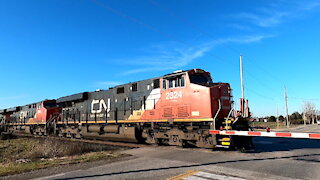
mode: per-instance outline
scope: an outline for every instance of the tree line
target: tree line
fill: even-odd
[[[314,104],[310,102],[304,102],[303,106],[302,107],[302,111],[301,113],[297,112],[293,112],[290,116],[289,114],[289,123],[292,124],[312,124],[316,123],[317,120],[320,120],[320,111],[316,109]],[[286,122],[286,117],[282,115],[281,114],[278,118],[274,116],[269,116],[262,118],[268,120],[268,122],[276,122],[277,120],[280,122]]]

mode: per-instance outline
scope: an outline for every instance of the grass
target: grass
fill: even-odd
[[[32,139],[22,138],[20,139],[15,139],[0,141],[0,176],[10,175],[29,171],[51,167],[60,165],[71,164],[94,161],[106,159],[113,159],[125,156],[124,154],[120,154],[116,152],[117,148],[103,145],[96,145],[84,143],[64,141],[43,139]]]
[[[45,159],[32,161],[24,163],[19,163],[13,162],[2,164],[0,164],[1,165],[0,170],[0,176],[2,176],[20,173],[34,170],[46,168],[60,165],[71,164],[101,160],[106,159],[111,159],[123,156],[122,154],[114,154],[107,152],[93,152],[91,153],[87,153],[82,155],[66,157],[67,158],[61,158]]]
[[[264,128],[264,129],[268,127],[272,129],[279,129],[286,128],[286,123],[284,122],[279,122],[279,124],[275,122],[251,122],[250,126],[253,127],[259,127]],[[298,126],[296,124],[292,125],[291,123],[290,127],[293,127]]]

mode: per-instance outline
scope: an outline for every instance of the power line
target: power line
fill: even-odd
[[[187,19],[180,16],[175,13],[175,12],[168,8],[158,2],[154,0],[148,0],[150,3],[161,9],[162,9],[168,13],[172,16],[188,25],[193,29],[198,31],[210,37],[210,38],[214,38],[211,34],[206,31],[203,30],[199,28],[188,20]],[[262,70],[266,72],[275,79],[283,84],[281,80],[273,74],[263,68],[259,65],[253,61],[250,60],[250,57],[248,60],[252,63],[259,67]],[[240,54],[240,51],[237,49],[226,44],[221,44],[224,46],[228,49],[237,53],[238,54]],[[250,73],[248,73],[248,74],[256,79],[255,76]],[[257,80],[260,82],[262,81]]]
[[[277,100],[272,97],[267,96],[262,94],[259,92],[249,88],[245,87],[246,90],[252,93],[257,95],[258,96],[262,97],[262,98],[276,102],[279,101]]]
[[[249,56],[247,60],[254,64],[256,64],[254,65],[260,67],[258,68],[269,74],[271,78],[272,77],[276,80],[282,84],[284,84],[284,83],[281,79],[274,75],[274,73],[272,73],[264,68],[264,67],[261,66],[254,61],[250,59],[250,58]]]
[[[113,8],[105,3],[101,3],[96,1],[97,0],[92,0],[94,3],[105,9],[119,16],[127,19],[131,21],[141,25],[151,30],[164,36],[169,39],[173,40],[180,43],[193,48],[198,49],[198,47],[184,41],[180,40],[176,38],[170,34],[162,31],[157,28],[142,21]],[[210,52],[207,52],[207,54],[216,58],[216,59],[222,61],[220,62],[228,63],[236,67],[238,67],[238,65],[234,63],[236,62],[226,60],[217,55]],[[259,83],[265,85],[263,86],[267,86],[271,87],[272,86],[263,83],[261,82],[264,82],[256,78],[256,76],[252,74],[248,71],[246,71],[247,74],[254,79]],[[210,36],[210,34],[202,31],[203,34],[206,34]],[[196,26],[193,26],[192,23],[190,23],[192,27],[196,28]],[[233,49],[234,51],[238,51],[233,48],[230,49]],[[176,17],[180,17],[178,16],[175,14]],[[156,1],[151,1],[154,2]]]
[[[160,34],[161,34],[167,38],[185,45],[195,49],[199,49],[200,48],[194,45],[178,39],[173,36],[170,34],[162,31],[157,28],[142,21],[113,8],[105,3],[97,2],[96,0],[92,0],[94,3],[107,10],[117,15],[127,19],[143,26],[144,26],[149,29]],[[233,65],[237,65],[234,62],[226,60],[223,58],[217,55],[210,52],[206,52],[210,55],[214,57],[218,60],[225,63],[225,62],[229,63]]]
[[[320,99],[316,99],[315,97],[315,99],[301,98],[297,97],[293,97],[289,96],[288,98],[302,101],[319,101]]]
[[[166,7],[158,2],[154,0],[148,0],[150,3],[156,6],[161,9],[162,9],[168,13],[172,16],[181,21],[187,24],[193,29],[202,33],[203,34],[204,34],[212,38],[214,38],[211,34],[206,31],[203,30],[199,28],[188,20],[187,19],[180,16],[170,9]],[[237,53],[238,54],[240,54],[240,52],[236,49],[232,47],[228,47],[228,45],[223,45],[226,46],[230,49]]]

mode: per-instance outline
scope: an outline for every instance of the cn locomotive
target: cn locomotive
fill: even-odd
[[[52,100],[47,100],[22,106],[0,110],[0,120],[3,133],[26,133],[36,135],[53,135],[62,137],[77,138],[102,139],[117,141],[124,141],[154,144],[159,144],[181,146],[191,146],[208,148],[219,147],[231,147],[240,144],[232,140],[230,136],[214,135],[209,133],[209,130],[216,129],[221,129],[248,130],[249,128],[247,119],[234,115],[232,105],[233,102],[231,89],[229,83],[214,83],[209,72],[199,69],[192,69],[185,71],[179,71],[159,77],[120,85],[104,90],[99,90],[91,92],[85,92],[59,98]]]

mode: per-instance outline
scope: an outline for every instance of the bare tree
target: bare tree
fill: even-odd
[[[314,121],[316,113],[316,109],[314,103],[306,101],[307,102],[304,102],[303,106],[303,110],[305,125],[307,120],[309,123],[310,125],[312,121],[312,124],[314,124]]]

